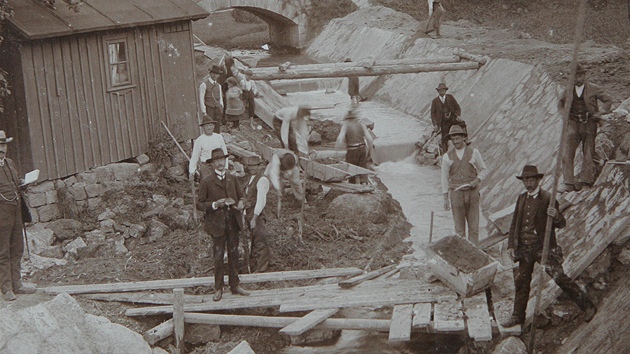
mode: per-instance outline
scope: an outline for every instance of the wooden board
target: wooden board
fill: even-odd
[[[463,299],[463,303],[467,319],[466,321],[469,337],[477,341],[488,341],[492,340],[492,329],[489,310],[485,293],[481,293],[472,297]]]
[[[317,310],[313,311],[308,314],[285,327],[280,330],[280,332],[285,334],[294,336],[303,334],[336,313],[339,309],[325,309],[321,310]]]
[[[120,292],[139,291],[155,289],[170,289],[178,287],[188,287],[201,286],[214,287],[214,277],[202,277],[198,278],[192,278],[160,280],[102,284],[80,285],[53,286],[42,289],[47,293],[52,294],[66,293],[71,294],[91,293]],[[246,274],[240,275],[240,284],[264,282],[272,282],[292,280],[302,280],[332,277],[354,276],[363,273],[359,268],[334,268],[332,269],[302,270],[295,271],[273,272],[254,274]],[[226,275],[225,282],[228,280]]]
[[[413,315],[412,328],[429,328],[431,321],[432,314],[433,310],[433,303],[418,303],[414,304]]]
[[[393,311],[391,320],[391,324],[389,334],[389,342],[406,341],[410,340],[412,326],[413,304],[405,304],[403,305],[395,305]]]
[[[347,289],[359,284],[363,282],[377,277],[383,274],[395,269],[398,265],[390,265],[358,276],[342,281],[337,284],[342,288]]]
[[[434,309],[433,331],[439,333],[462,332],[465,330],[465,324],[460,300],[450,300],[441,302],[435,304]]]
[[[261,162],[261,158],[257,153],[252,152],[233,144],[227,144],[227,149],[229,153],[236,156],[240,159],[243,164],[247,165],[256,164]]]
[[[85,297],[94,300],[106,301],[110,302],[112,301],[133,303],[140,304],[140,303],[147,304],[173,304],[173,294],[152,293],[144,292],[139,293],[110,293],[88,294],[82,295]],[[204,297],[192,295],[184,295],[184,303],[200,303],[204,302]]]

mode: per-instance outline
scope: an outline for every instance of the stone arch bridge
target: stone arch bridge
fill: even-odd
[[[311,0],[201,0],[196,2],[209,12],[231,8],[243,10],[251,13],[260,18],[268,24],[270,44],[278,46],[298,48],[306,47],[307,17],[306,13]]]

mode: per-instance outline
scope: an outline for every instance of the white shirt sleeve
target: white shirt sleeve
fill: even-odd
[[[267,194],[270,188],[269,181],[268,177],[262,176],[257,183],[257,197],[256,204],[254,210],[254,215],[260,215],[265,207],[266,205]]]
[[[200,84],[199,89],[199,99],[202,113],[204,114],[208,113],[206,111],[205,102],[206,82],[205,80]]]
[[[452,165],[452,161],[449,159],[448,154],[444,154],[442,158],[441,171],[441,185],[442,191],[444,194],[448,193],[449,189],[449,181],[448,183],[450,166]]]
[[[272,157],[270,162],[264,174],[267,175],[272,185],[276,191],[281,191],[280,186],[280,159],[275,153]]]
[[[194,141],[193,149],[191,157],[189,164],[189,174],[193,174],[196,171],[200,157],[201,151],[201,143],[199,142],[199,138]]]

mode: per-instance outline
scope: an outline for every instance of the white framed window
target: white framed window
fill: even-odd
[[[115,90],[125,88],[132,86],[129,58],[127,39],[125,38],[118,38],[114,39],[108,39],[105,41],[108,79],[108,86],[110,90]]]

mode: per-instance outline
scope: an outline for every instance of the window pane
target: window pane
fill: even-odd
[[[111,65],[111,70],[112,86],[116,86],[129,83],[130,82],[128,72],[128,67],[126,63]]]
[[[111,43],[108,45],[109,59],[110,64],[115,64],[121,62],[125,62],[126,60],[126,49],[125,42],[119,42],[117,43]]]

